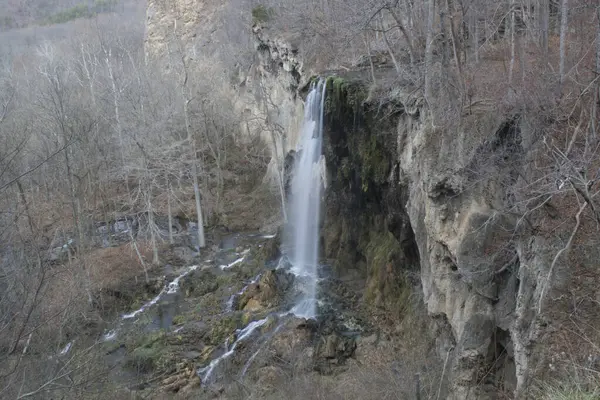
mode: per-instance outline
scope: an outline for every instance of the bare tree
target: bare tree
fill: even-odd
[[[428,0],[427,5],[428,5],[426,37],[425,58],[425,96],[430,105],[433,100],[432,81],[433,68],[434,32],[435,4],[435,0]]]
[[[568,20],[568,0],[561,0],[561,9],[560,32],[560,50],[559,73],[559,91],[562,91],[562,86],[564,81],[565,75],[566,49],[567,44],[566,42],[567,38]]]

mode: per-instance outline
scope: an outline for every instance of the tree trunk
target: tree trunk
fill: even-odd
[[[196,208],[198,219],[197,217],[198,241],[198,245],[200,249],[206,247],[205,240],[203,221],[203,216],[201,207],[199,186],[198,182],[197,161],[195,158],[193,161],[193,180],[195,199]]]
[[[600,5],[596,8],[597,14],[597,24],[598,22],[597,28],[596,49],[596,74],[595,78],[600,80],[600,26]]]
[[[280,194],[282,213],[283,219],[287,224],[287,216],[285,196],[284,181],[284,166],[280,161],[281,158],[279,152],[277,142],[276,134],[274,130],[275,129],[271,129],[271,138],[274,154],[275,154],[274,159],[276,164],[278,184]],[[283,156],[284,150],[282,149],[281,155]]]
[[[473,37],[473,48],[475,59],[475,63],[478,64],[479,62],[479,43],[480,37],[479,39],[478,18],[479,18],[476,10],[472,12],[472,16],[473,22],[472,21]]]
[[[452,44],[453,52],[458,71],[459,75],[460,87],[461,93],[464,97],[464,77],[461,63],[459,55],[458,42],[454,27],[454,21],[453,17],[454,13],[452,11],[450,7],[449,0],[446,0],[446,6],[449,16],[450,27]]]
[[[364,37],[366,47],[367,49],[367,54],[369,62],[372,81],[373,81],[373,84],[376,84],[376,81],[375,70],[371,55],[370,39],[369,34],[368,32],[365,32],[365,39]]]
[[[150,197],[151,197],[151,191],[149,187],[146,195],[147,199],[148,222],[151,238],[151,242],[153,254],[153,258],[152,263],[155,265],[159,265],[160,261],[159,260],[158,249],[157,244],[156,233],[153,208]]]
[[[205,247],[205,241],[203,221],[203,216],[201,206],[200,192],[198,180],[198,170],[197,166],[198,162],[197,158],[196,139],[191,132],[191,127],[189,119],[188,106],[189,102],[185,93],[185,86],[182,86],[182,94],[184,98],[184,113],[187,135],[188,140],[191,140],[192,146],[192,167],[193,183],[197,216],[198,232],[198,245],[199,249]],[[187,82],[187,69],[186,72],[186,78],[184,82]]]
[[[382,26],[382,33],[386,47],[394,65],[397,74],[401,74],[401,70],[398,63],[388,39],[385,29],[383,21],[383,17],[381,22]],[[411,66],[412,64],[412,54],[411,56]]]
[[[64,150],[66,168],[67,170],[67,178],[70,190],[71,205],[73,220],[78,238],[76,246],[79,259],[80,259],[82,268],[85,275],[85,287],[90,305],[93,301],[90,286],[90,277],[86,262],[84,251],[84,239],[83,230],[81,224],[81,219],[80,204],[73,179],[73,175],[69,155],[69,147]]]
[[[124,145],[122,133],[122,128],[120,120],[120,113],[119,104],[118,91],[115,78],[113,72],[111,61],[110,59],[111,55],[111,51],[109,51],[106,57],[106,62],[109,74],[111,81],[112,90],[113,94],[113,104],[115,117],[115,121],[119,142],[120,153],[122,161],[122,166],[125,167]],[[128,183],[127,176],[125,176],[127,190],[129,193],[129,188]]]
[[[387,9],[395,21],[403,36],[406,42],[409,53],[410,61],[410,66],[414,65],[415,59],[414,51],[412,43],[412,39],[407,31],[403,25],[401,20],[397,14],[393,10],[390,6]],[[384,38],[389,49],[389,45],[387,42],[387,38],[385,33],[385,29],[383,29]],[[393,56],[390,48],[390,54]],[[382,19],[382,26],[383,24],[383,17]]]
[[[168,183],[167,194],[168,218],[168,220],[169,240],[170,244],[174,244],[173,229],[172,213],[171,200],[171,187],[170,182]]]
[[[425,88],[425,96],[427,101],[431,107],[431,102],[433,99],[432,87],[433,61],[434,20],[435,16],[435,0],[428,0],[428,6],[427,27],[426,38],[425,61],[425,80],[424,84]]]
[[[566,41],[568,25],[568,0],[562,0],[561,7],[560,35],[560,61],[559,68],[559,92],[562,92],[562,86],[564,81],[565,69],[566,47]]]
[[[546,65],[548,56],[548,46],[549,24],[549,0],[540,0],[539,4],[540,12],[540,44],[542,51],[544,62]]]
[[[511,0],[510,5],[511,10],[510,11],[510,47],[511,55],[509,67],[509,77],[508,75],[509,90],[511,90],[512,85],[513,81],[513,77],[516,54],[516,34],[515,30],[516,26],[515,20],[516,18],[515,5],[515,0]]]
[[[132,246],[134,249],[142,267],[144,272],[146,284],[150,282],[146,264],[139,250],[139,247],[137,246],[137,242],[133,234],[133,228],[132,226],[128,224],[128,228]]]

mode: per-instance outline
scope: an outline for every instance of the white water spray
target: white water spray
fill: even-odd
[[[291,311],[299,317],[312,318],[316,316],[316,297],[318,273],[317,268],[319,252],[319,229],[321,194],[323,182],[322,177],[322,157],[323,117],[326,83],[321,80],[312,89],[306,98],[305,112],[298,151],[299,155],[295,162],[292,180],[290,210],[289,231],[287,235],[291,242],[290,251],[290,260],[292,264],[292,272],[298,276],[304,284],[304,295]]]
[[[229,339],[227,339],[224,346],[227,351],[219,357],[211,361],[209,365],[203,368],[199,368],[196,375],[200,376],[203,384],[210,383],[215,368],[223,361],[233,355],[238,344],[252,335],[255,330],[267,323],[269,319],[268,318],[252,322],[243,329],[236,331],[237,338],[233,344],[229,347]]]

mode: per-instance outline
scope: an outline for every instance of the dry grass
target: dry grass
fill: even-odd
[[[133,248],[130,244],[125,244],[118,247],[103,248],[92,250],[86,257],[86,263],[89,269],[92,288],[96,291],[108,287],[112,287],[135,278],[143,281],[144,272],[143,267]],[[152,250],[148,243],[138,243],[138,247],[147,266],[151,268]]]

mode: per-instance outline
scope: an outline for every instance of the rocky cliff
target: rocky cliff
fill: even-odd
[[[360,79],[350,76],[330,78],[328,82],[326,155],[329,178],[323,234],[324,251],[340,273],[357,272],[365,281],[365,300],[374,306],[383,307],[392,315],[401,320],[406,288],[419,292],[434,324],[431,328],[437,336],[435,345],[449,383],[448,399],[513,397],[525,398],[534,381],[554,367],[548,360],[556,360],[556,338],[564,327],[564,311],[574,309],[564,302],[566,296],[576,297],[573,287],[581,288],[574,264],[593,266],[593,252],[587,250],[550,270],[573,228],[574,219],[567,209],[561,218],[551,205],[538,201],[530,208],[519,208],[521,204],[532,202],[528,186],[535,178],[535,171],[528,167],[538,160],[543,141],[527,119],[513,112],[502,114],[495,112],[465,113],[460,121],[436,127],[422,99],[406,88],[378,94]],[[588,308],[587,318],[595,316]]]

